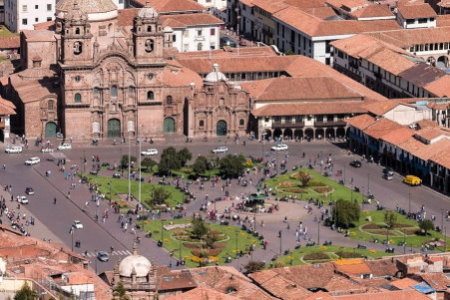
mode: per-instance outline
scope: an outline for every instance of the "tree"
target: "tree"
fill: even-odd
[[[145,157],[141,162],[141,167],[148,171],[151,171],[156,164],[157,166],[157,163],[152,159],[148,157]]]
[[[305,172],[298,172],[298,178],[300,181],[302,185],[302,187],[307,187],[308,183],[310,182],[311,178],[310,174],[309,174]]]
[[[200,218],[194,218],[192,219],[192,223],[191,234],[192,238],[199,240],[202,240],[204,236],[208,233],[209,229],[206,225],[204,221]]]
[[[130,300],[129,296],[127,294],[126,296],[126,291],[124,287],[122,282],[120,281],[117,285],[113,290],[113,299],[116,300]]]
[[[209,164],[208,159],[204,156],[198,156],[192,166],[192,170],[195,175],[198,176],[205,173],[209,168]]]
[[[236,178],[242,176],[244,172],[245,168],[245,157],[241,155],[227,155],[219,161],[219,171],[221,176],[225,178]]]
[[[38,298],[38,297],[37,293],[30,288],[27,283],[24,283],[20,290],[18,291],[17,292],[14,297],[14,300],[33,300]]]
[[[123,155],[120,162],[120,167],[123,169],[128,168],[128,165],[129,159],[128,155]],[[130,156],[130,161],[132,166],[137,160],[135,156]]]
[[[192,159],[192,154],[185,146],[184,148],[177,152],[177,156],[181,167],[184,167],[188,161]]]
[[[432,221],[428,219],[424,219],[426,220],[421,220],[418,222],[419,228],[423,231],[426,236],[430,230],[434,229],[434,225]]]
[[[388,229],[392,229],[396,223],[397,219],[397,215],[394,211],[386,210],[384,214],[384,220],[387,225]]]
[[[163,150],[160,161],[158,165],[158,172],[162,175],[170,175],[172,170],[176,170],[180,168],[181,168],[181,163],[178,157],[176,149],[173,147],[168,147]]]
[[[166,200],[170,197],[171,193],[166,190],[162,187],[157,187],[153,189],[151,193],[151,201],[153,205],[159,205],[164,204]]]
[[[208,230],[208,231],[205,236],[204,241],[205,239],[205,245],[207,248],[214,249],[214,245],[219,239],[218,234],[212,230]]]
[[[246,274],[247,273],[253,273],[261,270],[264,269],[265,265],[265,263],[261,261],[249,261],[245,267],[244,266]]]
[[[360,214],[360,207],[358,203],[344,200],[340,199],[336,201],[333,210],[333,217],[334,221],[337,226],[341,226],[347,229],[350,225],[359,220]]]

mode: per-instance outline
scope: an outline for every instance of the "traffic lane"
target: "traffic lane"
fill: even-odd
[[[363,193],[367,194],[367,183],[370,182],[370,190],[381,204],[394,210],[397,205],[407,211],[409,210],[409,198],[411,195],[411,212],[417,211],[424,205],[429,214],[433,214],[438,218],[441,214],[442,210],[447,211],[450,207],[450,198],[431,189],[424,186],[412,187],[407,185],[402,182],[403,176],[395,172],[394,179],[389,181],[382,178],[382,171],[384,167],[371,163],[363,163],[362,168],[354,168],[349,166],[349,162],[356,157],[354,156],[346,158],[338,159],[336,163],[337,169],[343,169],[345,166],[346,179],[347,185],[352,177],[355,180],[353,186],[358,186]],[[370,177],[368,181],[368,173]]]
[[[56,236],[70,248],[72,243],[72,236],[69,231],[74,220],[79,220],[83,223],[84,228],[80,230],[76,230],[74,234],[74,241],[81,240],[81,248],[74,248],[74,250],[82,253],[86,250],[91,251],[96,249],[99,250],[112,246],[116,249],[125,249],[122,245],[101,228],[101,227],[77,208],[46,180],[35,172],[33,168],[20,163],[12,164],[10,161],[10,165],[5,172],[0,172],[0,181],[13,185],[13,193],[18,194],[23,194],[25,187],[29,186],[33,187],[35,191],[35,195],[28,197],[29,201],[28,208],[39,221],[44,223]],[[57,205],[53,204],[53,199],[57,197]],[[111,261],[109,268],[113,266],[114,261]]]

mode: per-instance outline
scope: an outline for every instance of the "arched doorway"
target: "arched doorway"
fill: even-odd
[[[175,121],[172,117],[168,117],[164,119],[164,132],[167,133],[174,133],[176,130]]]
[[[286,128],[284,131],[283,137],[285,138],[283,139],[292,139],[293,137],[293,133],[291,129],[290,128]]]
[[[329,139],[333,139],[335,136],[335,130],[332,128],[327,128],[325,132],[326,138]]]
[[[440,56],[437,61],[436,66],[436,67],[444,69],[448,67],[448,58],[445,56]]]
[[[324,138],[324,130],[322,129],[316,129],[315,133],[315,137],[316,139],[320,139]]]
[[[57,133],[57,127],[56,123],[52,122],[47,122],[45,128],[45,137],[47,138],[51,138],[56,137]]]
[[[109,121],[108,119],[107,130],[107,134],[108,138],[114,138],[121,137],[121,123],[119,119],[110,119]]]
[[[305,134],[306,138],[310,139],[314,138],[314,130],[310,128],[309,128],[305,130]]]
[[[216,132],[217,136],[226,136],[228,132],[227,126],[227,122],[223,120],[219,120],[217,123],[216,128]]]
[[[298,129],[294,131],[294,137],[297,139],[302,139],[303,137],[303,130],[299,129]]]
[[[273,133],[273,136],[274,140],[279,140],[279,139],[282,135],[282,130],[280,128],[276,128]]]
[[[337,132],[336,134],[338,138],[344,138],[346,134],[346,132],[345,128],[341,127],[339,127],[338,129],[337,127]]]
[[[264,133],[264,137],[266,140],[270,140],[272,138],[272,134],[271,130],[267,129],[266,129]]]

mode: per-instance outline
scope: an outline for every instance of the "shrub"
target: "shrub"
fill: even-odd
[[[323,252],[312,252],[307,254],[306,253],[303,257],[303,260],[323,260],[331,258],[329,256],[329,255]]]
[[[341,258],[362,258],[365,256],[361,254],[360,253],[347,251],[338,251],[334,253],[339,256]]]

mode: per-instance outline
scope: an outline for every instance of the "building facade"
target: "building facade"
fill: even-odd
[[[55,13],[55,8],[56,0],[47,0],[43,1],[39,0],[4,0],[5,20],[5,24],[11,31],[16,32],[24,30],[32,30],[34,25],[35,24],[53,20]]]

